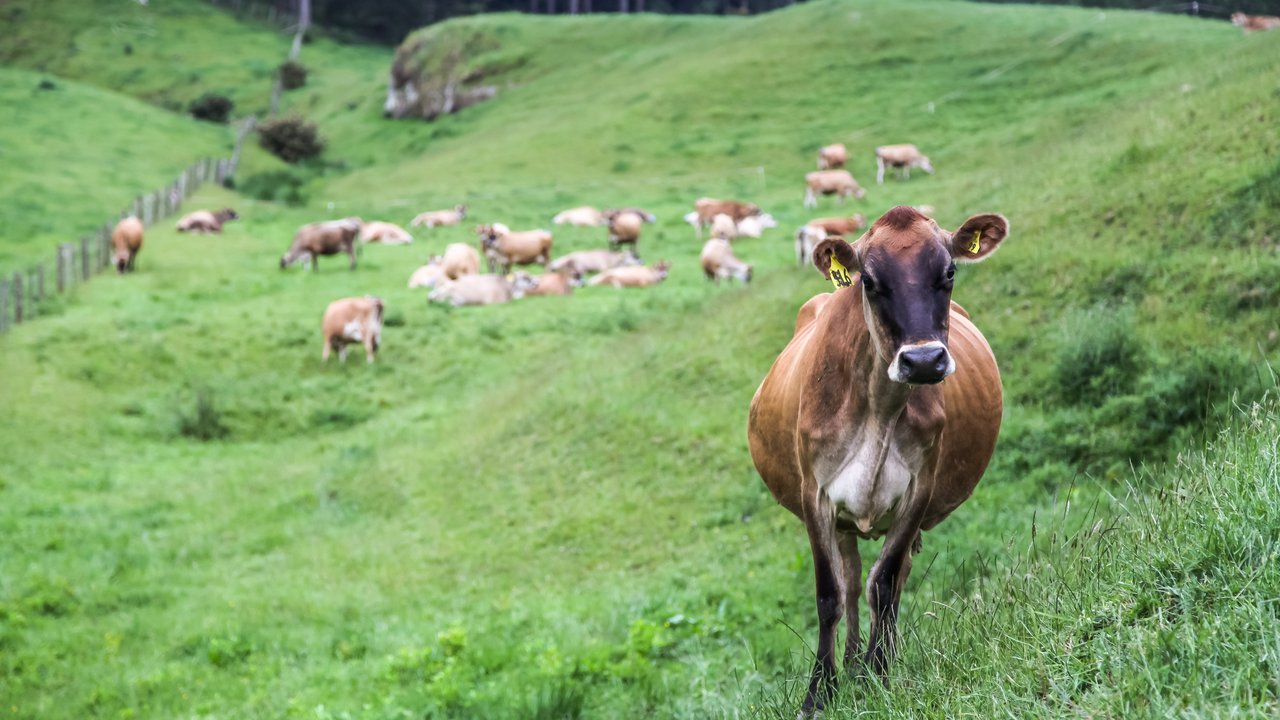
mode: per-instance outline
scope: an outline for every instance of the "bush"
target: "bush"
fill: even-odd
[[[1145,351],[1137,335],[1132,310],[1111,308],[1099,306],[1082,314],[1066,326],[1066,333],[1056,358],[1052,379],[1054,394],[1067,404],[1095,404],[1113,395],[1131,393],[1145,361]]]
[[[215,93],[205,93],[190,104],[188,110],[191,115],[197,119],[217,123],[226,123],[234,106],[234,102],[225,96]]]
[[[308,73],[306,67],[294,61],[288,61],[279,66],[278,71],[281,81],[283,89],[287,91],[297,89],[305,86]]]
[[[240,192],[256,199],[274,202],[280,202],[293,206],[304,205],[308,198],[303,189],[305,180],[295,173],[285,170],[254,174],[243,180],[239,187]]]
[[[288,163],[293,163],[318,156],[324,150],[325,144],[319,135],[315,124],[298,117],[287,117],[265,122],[259,129],[259,143],[264,149]]]
[[[180,412],[178,416],[178,431],[181,436],[206,441],[221,439],[229,434],[229,428],[223,423],[221,412],[214,406],[211,395],[205,390],[197,391],[195,411],[191,414]]]

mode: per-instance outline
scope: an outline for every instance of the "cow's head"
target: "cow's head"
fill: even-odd
[[[455,211],[457,214],[459,219],[464,219],[466,216],[466,205],[460,204],[455,206]]]
[[[934,174],[934,169],[928,157],[921,155],[917,162],[918,167],[925,172],[929,174]]]
[[[127,251],[117,251],[114,256],[113,263],[118,273],[123,274],[126,272],[128,263],[128,255]]]
[[[956,263],[979,262],[995,251],[1008,234],[1008,221],[999,214],[974,215],[952,234],[942,229],[932,220],[910,207],[899,206],[886,213],[854,245],[837,238],[826,239],[814,249],[814,263],[829,279],[833,257],[850,270],[859,271],[862,277],[852,290],[863,294],[864,315],[877,352],[888,364],[889,379],[906,384],[935,384],[955,371],[955,364],[947,347],[951,299]]]
[[[1239,27],[1243,27],[1247,24],[1248,16],[1242,12],[1232,12],[1231,19],[1232,24]]]
[[[225,208],[218,213],[223,222],[234,220],[238,220],[240,216],[236,212],[233,208]]]

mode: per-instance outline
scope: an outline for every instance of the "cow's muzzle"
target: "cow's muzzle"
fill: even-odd
[[[935,341],[901,347],[888,370],[889,378],[896,382],[922,385],[939,383],[956,370],[954,360],[943,343]]]

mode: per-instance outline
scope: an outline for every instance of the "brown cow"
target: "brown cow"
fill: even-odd
[[[879,557],[867,576],[866,589],[872,616],[865,662],[883,678],[893,652],[899,599],[923,530],[931,529],[969,497],[985,470],[995,447],[1002,411],[1001,382],[995,359],[985,339],[950,300],[956,262],[976,262],[992,254],[1008,234],[1007,220],[995,214],[975,215],[953,234],[908,206],[886,212],[856,244],[828,238],[815,249],[815,266],[832,278],[834,257],[846,268],[836,278],[860,271],[862,277],[835,291],[813,297],[800,311],[795,334],[757,390],[750,407],[748,441],[755,466],[776,500],[805,523],[814,560],[820,629],[816,660],[802,710],[807,714],[820,709],[836,683],[836,631],[843,612],[848,623],[843,665],[850,670],[861,650],[857,605],[862,580],[857,540],[886,537]]]
[[[723,214],[730,216],[735,223],[752,216],[759,215],[761,211],[758,205],[734,200],[723,200],[703,197],[695,201],[694,207],[696,215],[696,222],[695,227],[699,239],[704,228],[712,224],[716,215]]]
[[[318,269],[317,257],[324,255],[335,255],[341,252],[348,253],[350,260],[349,269],[354,270],[356,265],[355,241],[363,223],[360,218],[351,217],[340,220],[308,224],[299,228],[289,249],[280,260],[281,269],[300,261],[310,266],[313,271]]]
[[[142,222],[136,217],[130,216],[119,221],[112,233],[112,240],[114,251],[114,263],[118,273],[132,272],[135,268],[135,260],[143,242],[144,227]]]
[[[819,151],[818,156],[817,166],[819,170],[843,168],[847,162],[848,158],[848,152],[846,147],[842,142],[822,147]]]
[[[851,174],[846,170],[823,170],[805,174],[806,190],[804,201],[804,207],[817,207],[817,195],[836,195],[840,204],[850,197],[861,199],[865,196],[865,190],[859,186]]]
[[[516,272],[512,281],[514,286],[527,287],[524,291],[524,296],[556,296],[571,295],[574,289],[583,285],[583,274],[572,268],[564,268],[558,271],[549,271],[537,276],[530,275],[522,271]]]
[[[877,147],[875,151],[877,162],[877,183],[882,185],[886,167],[897,168],[904,179],[909,179],[910,168],[917,167],[932,175],[934,169],[928,157],[922,154],[914,144],[898,144]]]
[[[629,245],[632,253],[636,251],[644,220],[640,214],[630,211],[624,211],[608,217],[608,242],[611,249],[617,250],[623,245]]]
[[[199,210],[186,214],[176,223],[177,232],[221,233],[222,226],[228,221],[240,219],[238,215],[232,208],[225,208],[214,213],[207,210]]]
[[[332,349],[338,352],[340,361],[346,362],[346,344],[361,343],[365,347],[367,363],[373,363],[380,343],[384,306],[381,299],[371,296],[344,298],[331,303],[326,310],[322,323],[324,342],[321,361],[327,362]]]
[[[628,266],[613,268],[605,271],[593,278],[589,284],[593,286],[606,285],[616,288],[648,287],[660,283],[667,277],[670,266],[670,262],[660,261],[652,267],[640,266]]]
[[[1249,15],[1242,12],[1234,12],[1231,16],[1231,21],[1233,25],[1241,28],[1244,33],[1256,31],[1263,31],[1280,28],[1280,17],[1260,15]]]
[[[743,262],[734,255],[729,240],[720,238],[712,238],[705,243],[700,255],[700,262],[705,275],[708,280],[713,280],[718,284],[721,279],[735,278],[745,283],[750,283],[752,276],[752,266]]]
[[[821,227],[828,235],[846,235],[851,236],[867,227],[867,221],[863,214],[859,213],[849,217],[837,217],[819,218],[808,221],[806,225],[810,227]]]
[[[550,262],[553,237],[551,232],[544,230],[534,230],[513,232],[503,223],[494,223],[490,225],[477,225],[476,232],[480,239],[481,247],[487,259],[490,272],[508,273],[513,265],[526,265],[539,264],[545,266]]]
[[[603,214],[598,209],[588,206],[581,206],[560,212],[553,217],[553,223],[558,225],[565,224],[576,226],[597,226],[604,222]]]

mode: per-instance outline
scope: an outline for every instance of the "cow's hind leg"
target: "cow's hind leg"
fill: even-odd
[[[836,683],[836,671],[834,650],[844,597],[842,560],[834,526],[834,517],[825,498],[815,498],[805,503],[806,522],[814,563],[817,613],[819,622],[819,635],[814,667],[802,707],[802,714],[807,716],[821,710],[834,691]]]
[[[844,599],[844,610],[846,625],[846,641],[843,659],[844,670],[846,674],[852,675],[862,652],[862,644],[859,617],[859,605],[862,583],[862,563],[857,547],[857,537],[850,533],[844,533],[839,536],[839,548],[843,563],[843,572],[845,592]]]

